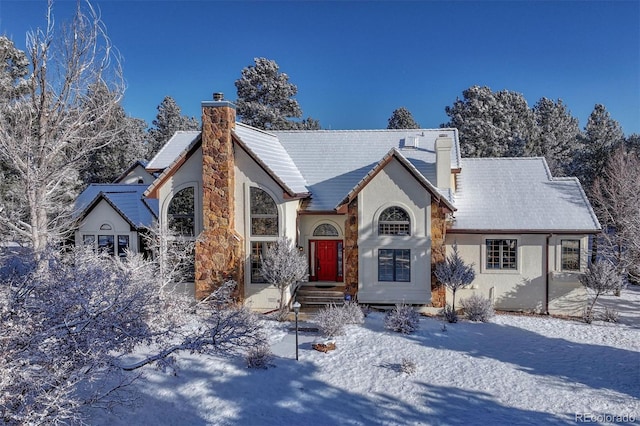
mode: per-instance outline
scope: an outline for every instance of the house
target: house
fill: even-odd
[[[114,191],[90,187],[93,195],[83,193],[78,207],[80,223],[75,239],[79,244],[100,237],[102,222],[112,226],[114,236],[129,229],[131,242],[139,224],[131,210],[135,204],[145,221],[156,219],[188,240],[195,241],[193,294],[200,299],[229,277],[237,280],[243,301],[258,311],[277,308],[278,290],[264,282],[260,274],[261,255],[280,235],[290,238],[309,261],[309,280],[301,289],[328,286],[363,303],[390,305],[402,302],[419,305],[443,306],[451,297],[433,276],[434,268],[456,244],[466,262],[475,264],[476,278],[470,287],[457,292],[460,298],[476,292],[491,298],[499,309],[566,313],[580,308],[585,298],[577,279],[589,262],[590,238],[601,229],[577,178],[552,178],[544,158],[503,158],[461,159],[457,129],[371,130],[264,131],[236,122],[235,105],[215,93],[213,101],[202,102],[202,131],[177,132],[147,165],[131,174],[155,176],[150,185],[133,183],[126,209]],[[118,192],[130,185],[120,183]]]

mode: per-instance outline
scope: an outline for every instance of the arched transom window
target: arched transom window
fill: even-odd
[[[403,209],[395,205],[384,210],[379,216],[378,225],[379,235],[410,235],[410,218],[407,212]]]
[[[270,195],[262,189],[255,187],[250,187],[250,203],[251,225],[251,235],[256,236],[278,236],[278,213],[276,203]]]
[[[321,224],[315,228],[314,233],[313,231],[313,236],[325,236],[336,237],[339,235],[338,231],[333,225],[326,223],[325,224]]]
[[[194,187],[188,187],[179,191],[170,201],[167,211],[167,216],[169,229],[181,236],[195,236],[194,201]]]

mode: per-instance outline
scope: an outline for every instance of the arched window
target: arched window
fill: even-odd
[[[170,201],[167,212],[168,226],[171,230],[182,236],[195,236],[194,201],[194,187],[188,187],[179,191]]]
[[[251,235],[256,236],[278,236],[278,213],[276,203],[270,195],[262,189],[255,187],[250,187],[250,209],[251,231]]]
[[[410,218],[407,212],[403,209],[397,206],[393,206],[386,209],[380,214],[378,222],[379,235],[410,235]]]
[[[319,236],[336,237],[339,235],[338,231],[333,225],[325,223],[320,225],[316,227],[313,233],[313,236]]]

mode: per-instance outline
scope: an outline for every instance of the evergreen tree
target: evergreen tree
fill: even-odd
[[[150,160],[174,134],[177,131],[200,130],[200,122],[194,117],[182,116],[181,109],[176,102],[171,96],[166,96],[157,108],[158,112],[155,120],[152,123],[154,127],[149,130],[147,156]]]
[[[7,102],[27,92],[27,81],[25,78],[29,71],[29,62],[26,53],[16,48],[12,40],[4,36],[0,36],[0,102]]]
[[[289,81],[289,75],[279,72],[279,66],[275,61],[264,58],[254,58],[255,65],[246,66],[241,72],[241,76],[235,83],[238,98],[236,102],[238,115],[243,123],[265,130],[312,129],[319,129],[320,125],[318,121],[309,117],[301,121],[293,120],[302,117],[302,110],[294,97],[297,93],[297,87]]]
[[[388,124],[387,129],[417,129],[421,126],[414,120],[413,116],[409,110],[405,107],[401,107],[393,111],[392,116],[388,120]]]
[[[556,102],[547,98],[541,98],[533,108],[535,118],[538,129],[537,135],[530,147],[529,154],[535,156],[541,156],[545,157],[553,175],[558,176],[566,175],[569,167],[579,147],[578,140],[580,131],[577,119],[571,115],[565,104],[560,99]]]
[[[116,106],[106,115],[96,117],[88,123],[87,136],[100,140],[101,135],[108,135],[112,142],[103,141],[101,148],[91,153],[88,163],[81,173],[81,179],[85,184],[94,183],[106,183],[113,182],[128,167],[134,162],[145,158],[146,152],[145,142],[146,138],[146,121],[128,116],[118,101]],[[99,84],[90,88],[85,105],[89,108],[111,100],[116,96],[104,84]]]
[[[522,94],[505,90],[493,93],[489,87],[473,86],[463,92],[463,100],[457,99],[452,106],[446,106],[445,111],[451,120],[442,127],[454,127],[459,130],[462,155],[468,157],[498,157],[527,155],[531,145],[536,136],[535,118],[525,99]]]
[[[601,175],[605,167],[607,161],[612,151],[618,146],[624,143],[624,135],[618,122],[612,119],[603,104],[596,104],[593,111],[590,115],[583,134],[581,138],[582,145],[580,155],[576,156],[575,160],[572,166],[574,174],[580,179],[584,187],[589,192],[596,177]]]
[[[635,133],[630,135],[626,138],[625,143],[626,146],[629,151],[634,152],[638,155],[640,155],[640,134],[635,134]]]

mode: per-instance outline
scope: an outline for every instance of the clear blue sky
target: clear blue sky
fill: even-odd
[[[303,2],[247,1],[133,1],[95,0],[112,40],[124,58],[124,70],[128,85],[124,105],[129,114],[151,123],[165,94],[174,97],[185,114],[200,117],[200,101],[211,99],[211,93],[221,90],[230,101],[236,99],[235,81],[244,67],[253,63],[254,56],[274,59],[299,89],[297,98],[305,115],[319,119],[323,128],[340,129],[385,128],[393,110],[403,105],[409,109],[422,127],[437,127],[448,119],[443,110],[472,85],[486,85],[495,91],[506,89],[522,93],[532,107],[540,97],[562,99],[583,127],[596,102],[604,104],[612,117],[621,123],[625,134],[640,133],[640,1],[425,1],[395,2],[361,1]],[[10,37],[23,49],[26,31],[44,24],[46,1],[0,0],[0,33]],[[58,22],[70,17],[75,1],[56,1],[54,12]]]

